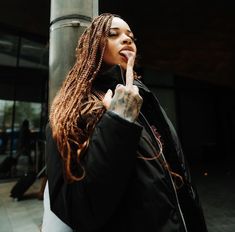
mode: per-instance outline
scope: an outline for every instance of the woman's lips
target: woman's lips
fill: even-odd
[[[129,50],[122,50],[121,49],[120,54],[126,58],[128,60],[132,55],[133,57],[134,52]]]
[[[123,49],[124,50],[122,50],[119,52],[120,54],[123,58],[126,63],[127,63],[130,57],[135,55],[136,54],[132,51]]]

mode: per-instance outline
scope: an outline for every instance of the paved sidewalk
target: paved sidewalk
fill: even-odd
[[[196,182],[198,191],[204,212],[209,232],[235,232],[235,171],[232,164],[217,163],[212,166],[203,169],[197,166],[193,166],[192,172],[195,182]]]
[[[208,232],[235,232],[235,172],[233,169],[221,164],[216,164],[211,167],[203,168],[199,165],[192,166],[192,174],[197,186],[208,227]],[[42,220],[43,210],[43,201],[33,198],[20,201],[15,201],[9,197],[10,190],[15,183],[15,180],[7,183],[0,183],[0,232],[39,232]],[[41,180],[37,180],[30,188],[27,192],[28,194],[36,192],[40,189]]]
[[[0,232],[39,232],[42,220],[43,208],[43,201],[38,199],[34,197],[20,201],[16,201],[9,197],[9,194],[12,188],[16,181],[12,181],[14,182],[2,183],[0,185]],[[26,193],[32,195],[40,189],[40,180],[37,180],[30,188]]]

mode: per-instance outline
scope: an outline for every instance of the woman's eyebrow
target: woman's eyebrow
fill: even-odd
[[[110,29],[119,30],[121,29],[118,27],[110,27]],[[131,30],[127,29],[128,34],[129,33],[130,33],[134,34],[133,33]]]

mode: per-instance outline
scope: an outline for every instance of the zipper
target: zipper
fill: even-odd
[[[170,178],[170,181],[173,188],[176,201],[177,205],[181,218],[185,231],[186,232],[188,232],[184,217],[179,201],[179,200],[176,188],[175,189],[175,185],[171,175],[168,169],[167,168],[167,172]],[[146,125],[147,125],[151,132],[151,134],[154,139],[154,141],[158,141],[156,137],[155,132],[154,134],[150,125],[144,115],[140,112],[139,114],[143,119]],[[124,77],[123,75],[123,71],[120,65],[119,66],[120,72],[123,83],[124,85],[125,83]],[[167,163],[164,155],[162,151],[161,155],[164,161],[165,162]]]
[[[175,189],[175,185],[171,175],[168,169],[167,168],[167,172],[170,178],[170,181],[173,188],[176,201],[177,205],[181,218],[181,220],[182,220],[185,231],[186,232],[188,232],[184,217],[179,201],[179,200],[176,188]],[[147,125],[151,132],[151,134],[154,139],[154,141],[158,141],[156,137],[155,133],[153,133],[152,129],[149,123],[143,114],[140,111],[140,115],[144,121],[145,124]],[[163,162],[167,162],[163,153],[164,152],[161,152],[162,159],[165,161]]]

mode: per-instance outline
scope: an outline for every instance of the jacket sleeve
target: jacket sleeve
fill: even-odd
[[[96,126],[85,155],[85,168],[86,174],[83,180],[68,184],[63,177],[62,163],[55,143],[52,138],[50,129],[47,129],[47,166],[51,209],[59,218],[74,229],[81,229],[81,231],[91,231],[102,227],[109,219],[114,212],[120,201],[124,193],[135,165],[136,157],[136,153],[142,128],[134,123],[128,121],[111,112],[107,111],[102,117],[100,121]]]

